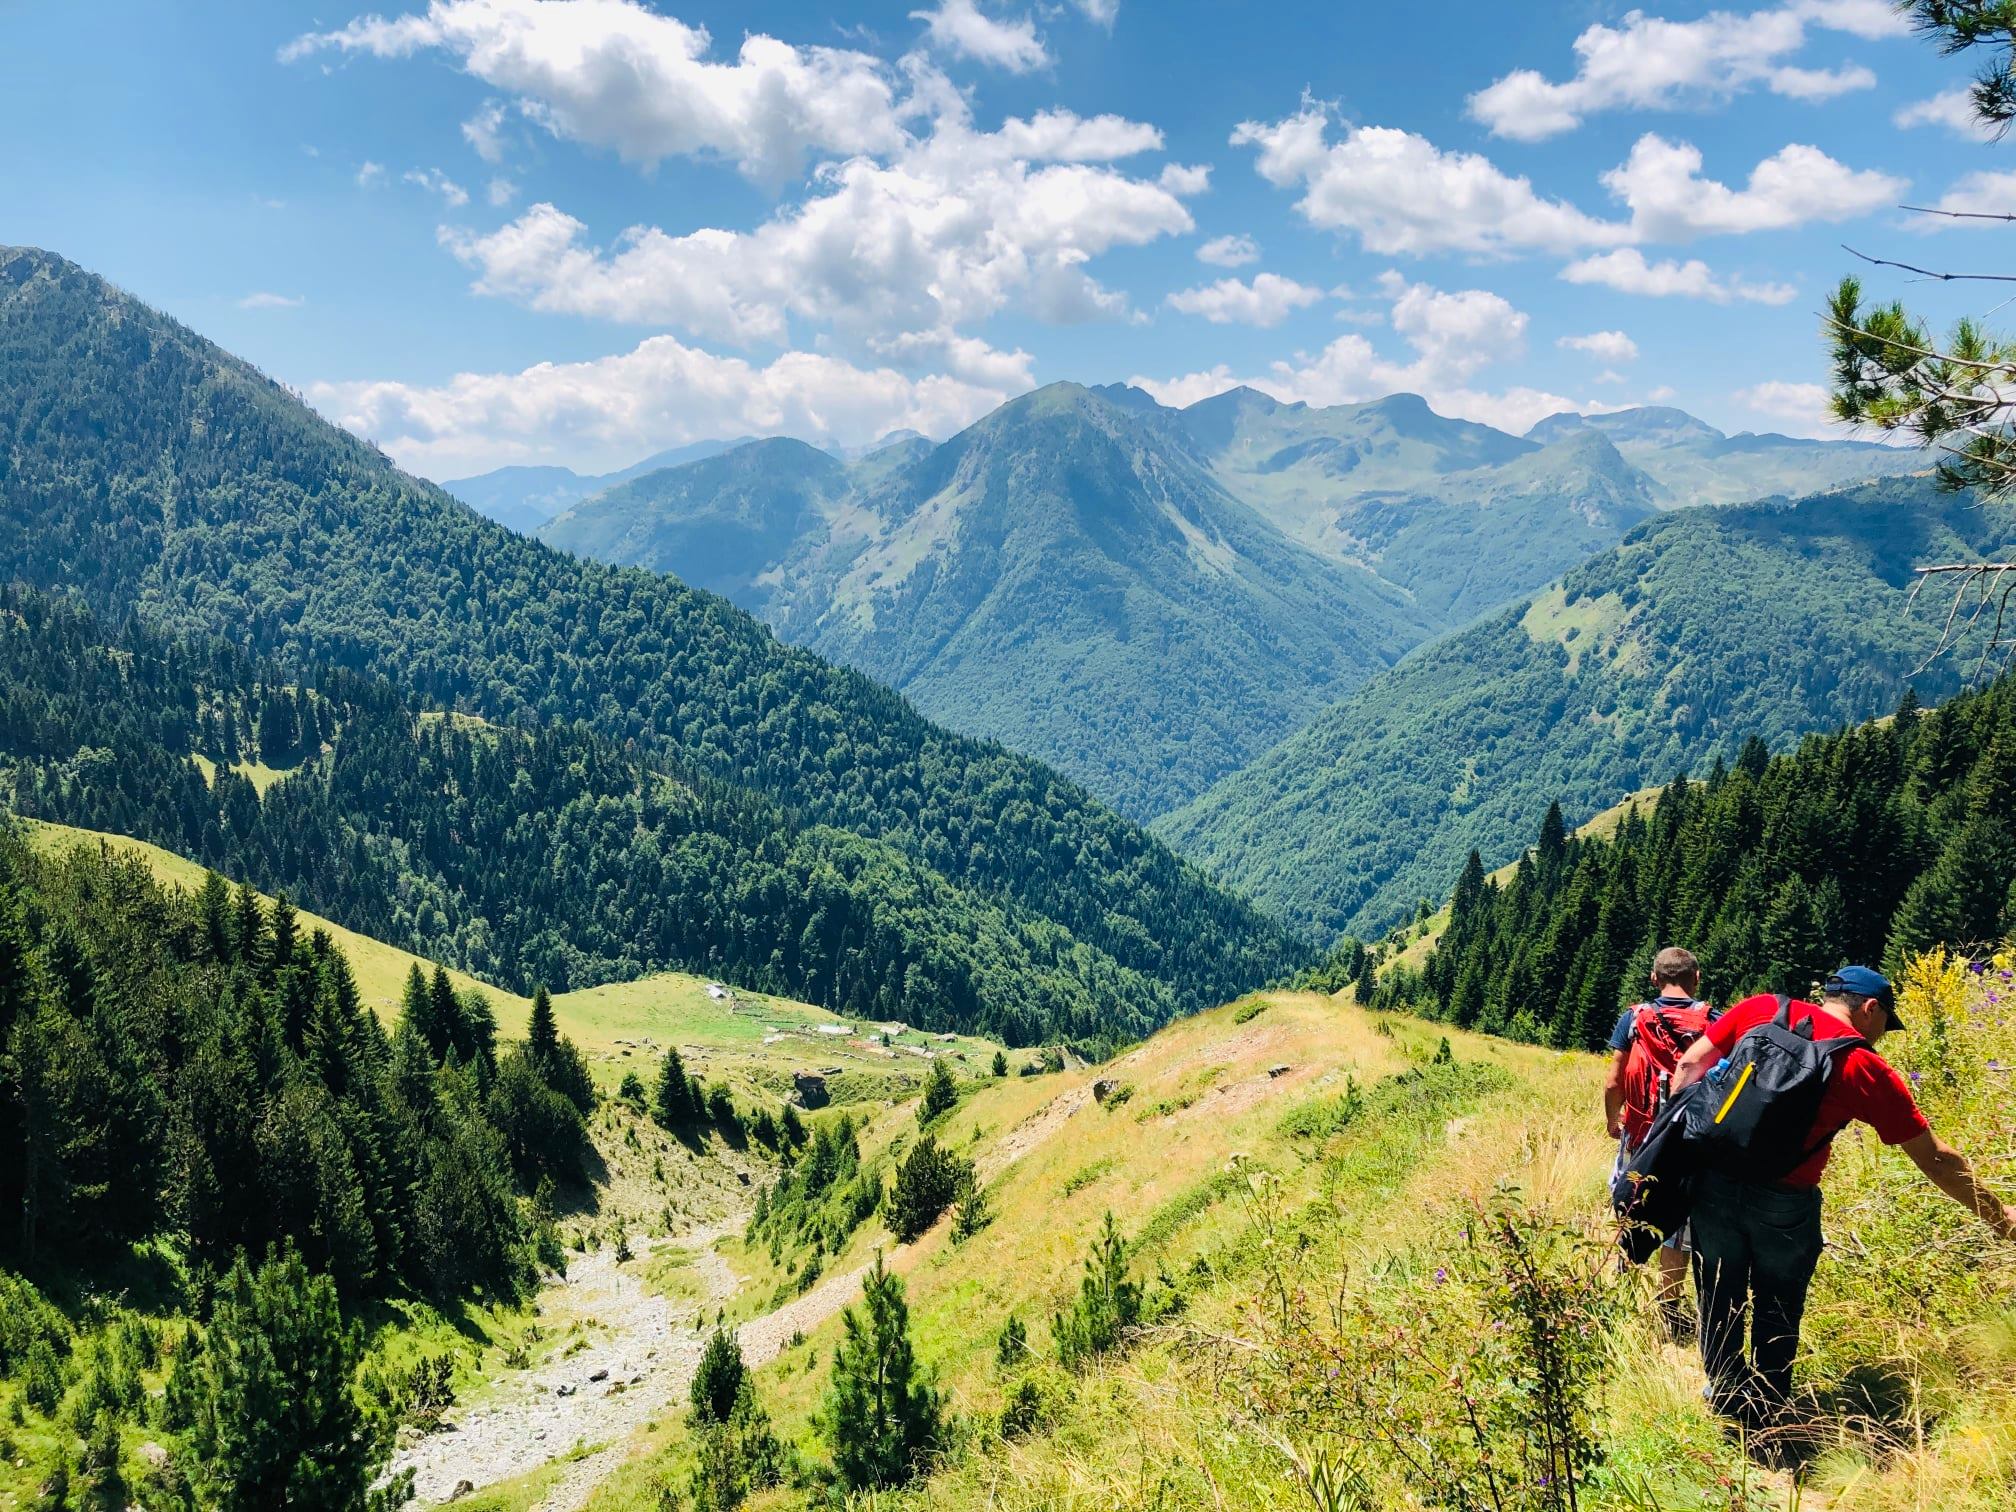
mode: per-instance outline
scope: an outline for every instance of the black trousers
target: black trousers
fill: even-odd
[[[1750,1184],[1710,1172],[1700,1178],[1692,1218],[1699,1339],[1715,1409],[1758,1426],[1768,1425],[1787,1404],[1808,1288],[1823,1246],[1819,1189]]]

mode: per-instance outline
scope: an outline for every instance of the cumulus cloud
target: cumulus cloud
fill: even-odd
[[[1859,65],[1826,70],[1795,66],[1786,61],[1806,46],[1810,27],[1871,39],[1902,34],[1905,25],[1885,0],[1796,0],[1788,5],[1742,14],[1717,10],[1695,20],[1676,22],[1631,11],[1618,26],[1591,25],[1575,39],[1576,73],[1565,81],[1552,81],[1534,69],[1515,70],[1469,98],[1469,112],[1495,134],[1521,140],[1538,140],[1571,131],[1591,114],[1618,109],[1666,109],[1727,97],[1758,86],[1795,99],[1821,99],[1874,84],[1874,74]]]
[[[1894,203],[1907,187],[1906,181],[1877,171],[1850,169],[1812,146],[1788,145],[1756,165],[1745,188],[1738,191],[1701,175],[1703,159],[1699,149],[1649,133],[1639,138],[1626,162],[1602,176],[1605,184],[1632,212],[1632,226],[1641,239],[1668,241],[1789,228],[1813,221],[1840,221]]]
[[[236,302],[239,309],[248,311],[290,309],[305,305],[305,298],[258,290],[242,297]]]
[[[519,191],[518,185],[514,181],[502,176],[495,176],[489,182],[486,189],[486,198],[491,207],[502,208],[507,206],[515,200]]]
[[[1009,21],[996,20],[980,10],[974,0],[942,0],[935,10],[911,12],[911,18],[925,22],[927,36],[934,45],[950,53],[1014,73],[1024,73],[1046,65],[1051,60],[1028,15]]]
[[[1483,290],[1445,291],[1388,273],[1380,284],[1390,304],[1388,323],[1412,355],[1401,361],[1381,352],[1366,335],[1356,332],[1338,337],[1320,351],[1274,362],[1264,374],[1241,377],[1225,364],[1171,378],[1134,377],[1129,381],[1168,405],[1185,405],[1244,384],[1288,400],[1323,406],[1360,402],[1398,392],[1420,393],[1438,412],[1521,432],[1549,414],[1598,407],[1522,385],[1495,391],[1477,385],[1486,369],[1523,357],[1529,317],[1497,294]]]
[[[1972,172],[1957,180],[1938,201],[1935,208],[1962,219],[1928,219],[1911,223],[1916,230],[1939,230],[1951,227],[1974,227],[2005,226],[2004,222],[1992,219],[1967,219],[1963,217],[1995,217],[2016,214],[2016,170]]]
[[[1295,311],[1321,301],[1324,291],[1272,273],[1260,273],[1249,282],[1229,277],[1208,285],[1169,294],[1167,304],[1181,312],[1198,315],[1215,324],[1242,324],[1271,329]]]
[[[814,154],[880,152],[900,146],[907,103],[899,96],[899,80],[882,61],[863,52],[823,47],[797,47],[758,33],[746,36],[732,59],[714,60],[709,33],[631,0],[432,0],[424,11],[395,17],[366,15],[336,30],[303,35],[280,50],[283,62],[329,52],[401,59],[426,51],[446,54],[462,71],[515,98],[526,118],[558,137],[616,151],[627,160],[647,165],[680,154],[719,158],[759,180],[780,183]]]
[[[1735,391],[1732,397],[1743,408],[1770,419],[1776,428],[1792,435],[1840,439],[1847,434],[1847,429],[1830,417],[1828,389],[1817,383],[1771,380]]]
[[[1029,385],[1025,371],[1015,384],[993,388],[944,376],[914,377],[887,367],[861,367],[821,354],[789,351],[763,366],[698,350],[667,336],[655,336],[626,353],[575,363],[542,363],[518,372],[461,374],[436,387],[392,382],[322,383],[308,389],[309,402],[347,428],[373,440],[408,469],[437,478],[512,462],[554,461],[589,469],[617,467],[656,447],[733,434],[790,434],[815,442],[861,443],[900,427],[940,436],[962,427]]]
[[[1557,340],[1558,347],[1582,352],[1606,364],[1628,363],[1637,360],[1639,350],[1634,340],[1624,331],[1606,330],[1579,335],[1566,335]]]
[[[1421,136],[1393,128],[1345,126],[1340,140],[1330,141],[1328,110],[1307,101],[1297,113],[1274,123],[1244,122],[1233,132],[1232,143],[1258,149],[1257,170],[1274,185],[1303,191],[1297,208],[1313,226],[1354,232],[1368,250],[1381,253],[1567,251],[1621,243],[1632,238],[1630,227],[1593,218],[1565,202],[1540,196],[1527,178],[1508,175],[1479,154],[1443,151]]]
[[[1198,260],[1209,265],[1230,268],[1245,266],[1258,260],[1261,254],[1259,244],[1250,236],[1240,234],[1219,236],[1203,243],[1195,252]]]
[[[1982,122],[1975,110],[1970,89],[1961,85],[1899,108],[1892,115],[1893,125],[1900,129],[1910,129],[1922,126],[1938,126],[1958,136],[1985,141],[1995,140],[1999,134],[1993,125]]]
[[[1796,297],[1797,289],[1786,283],[1719,279],[1701,259],[1649,261],[1637,248],[1621,248],[1608,253],[1590,256],[1567,265],[1559,275],[1566,281],[1582,285],[1600,285],[1626,293],[1654,297],[1689,297],[1724,303],[1736,300],[1781,306]]]
[[[931,347],[925,337],[971,325],[1013,304],[1050,321],[1067,322],[1127,315],[1126,299],[1096,283],[1086,265],[1114,247],[1139,245],[1193,229],[1189,210],[1163,183],[1132,176],[1104,161],[1158,145],[1159,133],[1121,119],[1050,112],[982,134],[953,119],[886,165],[860,157],[822,170],[815,195],[747,232],[708,228],[677,235],[635,226],[608,248],[593,246],[583,223],[550,204],[537,204],[489,235],[444,228],[443,245],[476,272],[475,290],[551,311],[680,329],[735,344],[786,343],[793,317],[826,324],[851,351],[893,353]]]
[[[375,188],[385,181],[385,170],[382,164],[367,160],[361,164],[355,175],[355,182],[359,188]]]
[[[1074,5],[1090,20],[1110,29],[1115,23],[1119,7],[1119,0],[1073,0]]]

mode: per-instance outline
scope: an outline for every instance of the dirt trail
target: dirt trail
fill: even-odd
[[[707,1336],[693,1321],[728,1299],[736,1282],[712,1243],[731,1227],[723,1223],[639,1247],[636,1259],[619,1268],[610,1249],[571,1259],[568,1278],[541,1293],[542,1317],[549,1336],[577,1320],[587,1325],[586,1347],[507,1378],[494,1395],[451,1417],[454,1427],[409,1444],[394,1458],[393,1470],[414,1469],[417,1504],[425,1507],[444,1503],[465,1480],[477,1489],[527,1473],[583,1444],[603,1447],[568,1464],[539,1507],[545,1512],[578,1512],[595,1486],[615,1467],[634,1434],[681,1396],[695,1369]],[[675,1301],[649,1292],[642,1277],[649,1254],[687,1249],[702,1290],[702,1301]]]
[[[542,1312],[549,1336],[577,1319],[588,1326],[587,1347],[511,1377],[493,1396],[452,1417],[454,1427],[401,1448],[391,1469],[414,1469],[417,1506],[444,1505],[465,1480],[478,1490],[537,1469],[581,1445],[600,1446],[565,1466],[535,1512],[581,1512],[596,1486],[619,1465],[636,1433],[681,1398],[704,1349],[706,1332],[693,1323],[733,1297],[737,1279],[713,1246],[722,1235],[739,1231],[745,1215],[735,1214],[721,1222],[638,1247],[637,1258],[620,1268],[608,1249],[572,1260],[568,1278],[541,1293]],[[796,1333],[808,1332],[859,1298],[865,1266],[827,1277],[802,1296],[742,1326],[737,1337],[752,1367],[776,1357]],[[1017,1126],[980,1162],[982,1179],[989,1179],[1051,1138],[1091,1099],[1088,1087],[1066,1092]],[[642,1278],[648,1256],[670,1250],[686,1250],[701,1286],[701,1301],[675,1301],[648,1292]]]

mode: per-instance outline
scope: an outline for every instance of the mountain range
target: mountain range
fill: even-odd
[[[424,711],[465,713],[535,733],[578,726],[638,768],[598,794],[585,812],[609,818],[666,776],[715,795],[678,823],[718,830],[722,854],[735,855],[752,826],[773,825],[766,863],[793,849],[796,837],[852,836],[865,846],[828,846],[806,882],[814,903],[830,887],[837,901],[807,922],[840,929],[839,894],[882,887],[888,909],[922,910],[915,934],[926,978],[952,942],[972,939],[973,909],[999,914],[1040,952],[1030,972],[996,961],[967,1000],[920,1004],[957,1021],[1005,1015],[1043,1035],[1120,994],[1148,1022],[1212,1002],[1276,974],[1295,952],[1281,930],[1078,787],[1033,759],[935,727],[888,689],[785,644],[738,608],[666,577],[572,559],[487,520],[319,417],[257,371],[70,262],[37,249],[0,251],[0,580],[77,596],[106,625],[142,617],[151,631],[201,650],[220,638],[304,685],[344,672],[381,681]],[[617,871],[662,864],[663,846],[619,822]],[[467,835],[467,792],[450,786],[435,822]],[[760,898],[728,916],[765,919]],[[592,890],[586,873],[550,885]]]
[[[1412,394],[1325,410],[1240,388],[1182,409],[1165,408],[1139,389],[1055,384],[1013,401],[941,445],[910,437],[852,462],[783,438],[640,474],[569,506],[538,531],[543,541],[586,556],[673,573],[760,615],[783,636],[895,686],[934,719],[1039,755],[1138,819],[1180,807],[1421,644],[1547,583],[1682,497],[1662,473],[1696,490],[1803,458],[1820,477],[1902,470],[1919,462],[1888,447],[1726,436],[1672,411],[1636,411],[1582,425],[1558,416],[1527,438],[1441,416]]]
[[[2016,521],[1919,478],[1885,480],[1803,500],[1672,512],[1656,517],[1540,593],[1422,649],[1154,828],[1173,845],[1295,925],[1319,935],[1380,933],[1429,897],[1443,896],[1473,848],[1495,867],[1530,839],[1534,815],[1558,798],[1572,824],[1638,789],[1733,757],[1753,737],[1775,746],[1889,710],[1909,682],[1930,702],[1957,689],[1974,669],[1973,642],[1921,669],[1940,635],[1940,615],[1909,608],[1914,565],[1933,559],[2003,559],[2016,545]]]

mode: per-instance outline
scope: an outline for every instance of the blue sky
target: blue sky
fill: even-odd
[[[0,238],[64,252],[242,354],[421,473],[442,478],[518,460],[607,468],[688,439],[776,430],[852,443],[904,424],[942,435],[1035,382],[1140,380],[1174,403],[1244,380],[1321,404],[1413,388],[1442,410],[1521,430],[1551,409],[1671,401],[1727,428],[1819,433],[1817,311],[1855,246],[1954,268],[1993,264],[1994,232],[1903,216],[1896,205],[2016,206],[2016,148],[1981,142],[1950,106],[1966,70],[1904,32],[1883,0],[1787,0],[1760,6],[1446,3],[1433,7],[1141,0],[860,0],[844,7],[605,0],[413,0],[407,5],[0,3],[0,125],[11,146]],[[1969,293],[1880,273],[1870,281],[1943,319],[1969,307]]]

